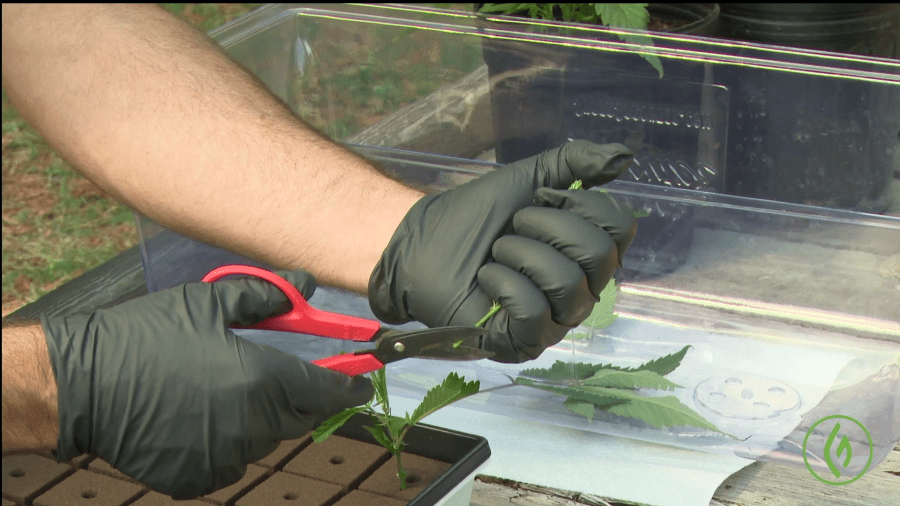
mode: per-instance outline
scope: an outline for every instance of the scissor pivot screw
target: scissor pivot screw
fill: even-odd
[[[405,350],[405,345],[401,342],[396,342],[393,347],[395,351],[401,353]]]

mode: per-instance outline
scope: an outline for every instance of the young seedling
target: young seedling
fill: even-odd
[[[407,413],[402,417],[392,415],[390,409],[385,369],[383,368],[370,373],[374,389],[374,396],[366,405],[347,409],[335,415],[324,422],[314,431],[312,437],[315,442],[321,443],[357,413],[367,413],[372,419],[374,425],[363,427],[397,459],[399,480],[401,489],[405,489],[408,472],[404,468],[402,462],[403,441],[410,428],[427,416],[448,405],[478,392],[481,384],[477,381],[467,382],[455,373],[450,373],[441,384],[430,389],[412,414]]]

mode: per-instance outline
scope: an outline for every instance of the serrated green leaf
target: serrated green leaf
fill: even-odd
[[[646,29],[649,21],[649,14],[646,3],[594,3],[596,13],[600,17],[602,24],[617,27],[636,29]]]
[[[529,386],[541,389],[565,396],[573,400],[578,400],[590,402],[598,407],[603,408],[627,401],[631,398],[624,393],[632,392],[628,390],[608,389],[595,387],[575,385],[562,386],[550,385],[525,378],[518,377],[515,381],[515,383]]]
[[[606,26],[645,30],[649,22],[649,14],[646,3],[633,4],[629,3],[615,4],[598,3],[594,4],[570,3],[505,3],[501,4],[487,3],[480,8],[479,12],[509,15],[526,13],[529,18],[550,20],[557,19],[554,15],[554,6],[558,6],[562,21],[586,23],[599,23]],[[619,38],[627,42],[653,46],[652,39],[646,36],[618,34]],[[660,59],[655,55],[649,53],[640,55],[655,68],[661,78],[664,74]]]
[[[384,432],[383,427],[363,426],[381,445],[389,450],[392,450],[393,444],[391,440],[387,436]]]
[[[590,4],[578,3],[560,3],[558,4],[560,11],[562,21],[571,21],[585,23],[597,23],[599,19],[595,11],[591,8]]]
[[[331,434],[346,423],[353,415],[364,411],[369,408],[366,406],[359,406],[346,409],[332,416],[317,427],[312,434],[313,439],[316,443],[320,443],[327,439]]]
[[[627,42],[647,46],[654,46],[652,39],[649,36],[637,34],[617,34],[619,38]],[[641,56],[657,70],[659,77],[663,77],[664,73],[661,62],[657,56],[653,54],[641,54]]]
[[[455,373],[450,373],[441,384],[434,387],[428,391],[420,404],[409,417],[413,423],[417,423],[423,418],[437,410],[445,406],[463,398],[474,394],[478,392],[481,384],[477,381],[465,382],[465,378],[460,376]]]
[[[409,423],[406,418],[394,416],[388,416],[387,426],[388,430],[394,439],[398,439],[401,432]]]
[[[577,377],[574,375],[573,368],[574,364],[558,360],[549,368],[536,368],[526,369],[520,372],[520,376],[525,376],[544,379],[557,380],[575,379]]]
[[[384,367],[371,372],[370,376],[375,394],[375,399],[378,404],[386,405],[388,401],[387,385],[386,378],[386,372]]]
[[[592,420],[595,413],[596,407],[594,403],[570,398],[564,401],[564,406],[577,414],[585,417],[589,420]]]
[[[617,291],[615,279],[610,279],[607,285],[602,291],[600,295],[600,300],[594,306],[590,315],[584,320],[583,325],[590,327],[599,329],[607,327],[615,320],[617,316],[613,311],[617,295]]]
[[[722,432],[714,425],[673,396],[657,397],[644,397],[633,393],[634,398],[630,402],[614,405],[604,409],[613,414],[625,417],[638,419],[658,428],[677,426],[692,426]]]
[[[603,369],[624,370],[628,369],[608,364],[572,363],[557,360],[550,368],[540,368],[528,369],[521,371],[520,375],[536,378],[560,381],[586,378]]]
[[[621,4],[594,4],[597,13],[601,20],[602,24],[615,27],[646,30],[649,22],[649,13],[646,8],[648,4],[636,4],[625,3]],[[619,38],[627,42],[649,46],[654,46],[653,41],[649,36],[636,34],[618,34]],[[660,77],[665,76],[660,59],[654,54],[642,54],[641,56],[656,69]]]
[[[515,12],[523,8],[527,4],[515,3],[484,3],[478,12],[493,13],[498,13],[507,14]]]
[[[650,361],[643,364],[638,367],[630,370],[637,371],[642,371],[647,370],[652,371],[662,376],[664,376],[675,370],[681,363],[688,350],[692,346],[688,345],[679,351]]]
[[[648,362],[636,368],[622,368],[606,364],[568,363],[557,360],[550,368],[524,370],[514,383],[535,387],[565,396],[564,407],[591,420],[594,415],[594,407],[622,416],[641,420],[655,427],[690,426],[713,430],[727,435],[673,396],[653,397],[638,395],[637,388],[650,388],[670,390],[680,386],[662,377],[678,367],[691,345],[687,345],[679,351]],[[524,376],[554,380],[576,380],[571,384],[551,385]]]
[[[599,387],[633,389],[642,388],[648,388],[666,390],[671,390],[681,386],[672,382],[655,372],[649,370],[633,371],[623,371],[611,369],[604,369],[597,372],[590,377],[579,382],[580,384]]]

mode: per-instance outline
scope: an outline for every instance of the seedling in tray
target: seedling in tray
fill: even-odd
[[[357,413],[366,413],[373,419],[373,425],[363,427],[397,459],[401,490],[405,489],[407,472],[403,467],[401,456],[404,445],[403,440],[409,429],[424,418],[439,409],[478,392],[481,384],[477,381],[467,382],[455,373],[450,373],[441,384],[428,391],[422,401],[412,414],[407,413],[403,418],[391,414],[387,389],[385,369],[381,368],[371,373],[375,396],[366,405],[347,409],[335,415],[321,424],[313,433],[313,440],[318,443],[322,442]]]

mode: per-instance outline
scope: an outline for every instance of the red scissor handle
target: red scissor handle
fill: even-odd
[[[356,354],[352,353],[339,355],[320,359],[312,361],[313,364],[353,376],[370,372],[382,368],[385,364],[369,353]]]
[[[365,342],[370,341],[381,327],[380,323],[372,320],[323,311],[310,306],[297,289],[285,279],[268,270],[252,266],[242,265],[227,265],[212,270],[201,281],[212,282],[230,275],[248,275],[258,277],[275,285],[287,296],[293,307],[288,313],[267,319],[248,328],[303,333],[332,338]],[[358,355],[357,357],[369,356],[376,360],[372,355]]]

